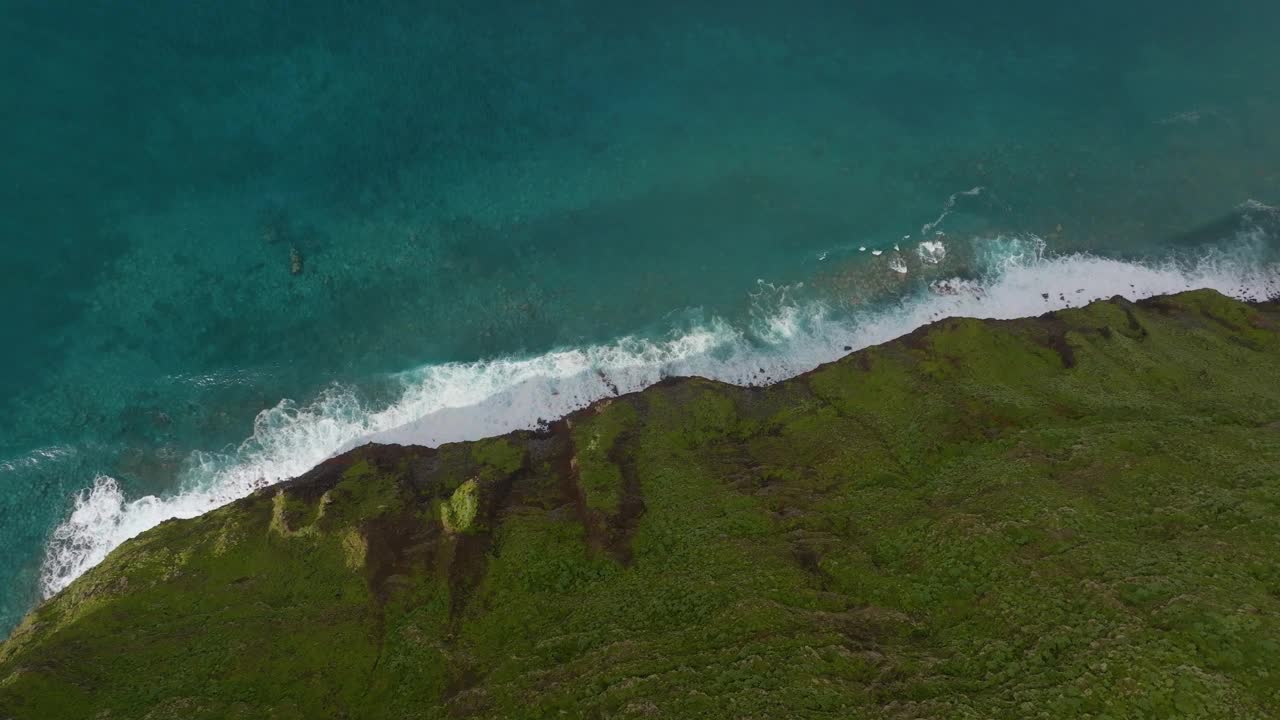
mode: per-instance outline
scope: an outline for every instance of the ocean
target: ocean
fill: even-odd
[[[43,3],[3,0],[0,25],[5,131],[0,178],[0,431],[0,634],[131,536],[171,517],[192,517],[367,441],[437,444],[530,428],[601,397],[640,389],[667,376],[694,374],[745,384],[771,383],[948,315],[1017,318],[1118,295],[1134,298],[1204,286],[1252,300],[1280,295],[1280,3],[1076,2],[824,2],[395,2]]]

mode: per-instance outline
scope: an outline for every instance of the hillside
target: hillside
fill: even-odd
[[[1137,303],[1116,299],[1016,322],[949,319],[770,387],[746,388],[682,378],[595,405],[538,431],[437,448],[368,445],[326,462],[309,473],[192,520],[170,521],[134,539],[29,616],[0,649],[0,718],[182,718],[788,718],[1280,717],[1280,304],[1248,304],[1201,290]]]

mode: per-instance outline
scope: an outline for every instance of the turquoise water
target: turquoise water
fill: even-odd
[[[948,313],[1008,318],[1120,293],[1136,297],[1206,284],[1248,298],[1278,293],[1280,174],[1279,5],[1260,1],[1186,7],[1154,2],[1011,3],[685,2],[619,8],[567,0],[545,3],[79,3],[72,9],[8,0],[0,17],[0,87],[6,88],[4,163],[0,163],[0,384],[0,632],[127,537],[167,517],[194,515],[367,439],[437,443],[528,427],[597,397],[690,371],[738,382],[770,382]]]

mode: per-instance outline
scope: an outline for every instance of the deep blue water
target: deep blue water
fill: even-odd
[[[290,474],[365,438],[439,443],[528,425],[609,391],[639,387],[664,374],[697,372],[746,383],[776,379],[944,314],[1025,315],[1120,292],[1134,296],[1206,284],[1250,298],[1276,292],[1280,191],[1280,4],[1131,2],[775,3],[409,2],[36,3],[0,2],[0,82],[5,133],[0,175],[0,413],[0,632],[126,536],[173,514],[188,515]]]

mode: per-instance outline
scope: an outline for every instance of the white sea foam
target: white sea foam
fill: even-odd
[[[940,240],[925,240],[920,243],[917,248],[917,254],[922,262],[931,265],[937,265],[944,261],[946,256],[946,248],[944,243]]]
[[[967,197],[975,197],[980,195],[984,192],[985,188],[981,186],[977,186],[967,190],[954,193],[950,195],[944,204],[939,216],[934,221],[924,224],[919,231],[922,236],[927,237],[936,230],[947,217],[955,210],[957,202],[962,198]]]
[[[76,452],[74,448],[67,446],[50,446],[33,450],[21,456],[8,460],[0,461],[0,473],[30,469],[74,455]]]
[[[530,358],[433,365],[402,373],[403,391],[397,402],[378,408],[365,407],[350,390],[336,387],[308,405],[285,401],[257,416],[253,435],[235,450],[192,457],[180,489],[169,495],[128,499],[114,480],[102,476],[76,498],[71,515],[56,531],[48,549],[42,580],[46,595],[57,592],[129,538],[169,518],[192,517],[270,484],[302,473],[327,458],[368,440],[433,445],[490,436],[537,425],[607,396],[639,390],[671,375],[699,375],[742,385],[779,381],[844,355],[846,347],[860,348],[883,342],[944,316],[1011,318],[1037,314],[1119,294],[1132,299],[1202,287],[1214,288],[1232,296],[1253,299],[1280,294],[1280,269],[1263,263],[1247,237],[1236,254],[1213,253],[1189,263],[1138,263],[1085,255],[1046,257],[1043,243],[1031,236],[997,238],[979,243],[973,256],[983,280],[943,279],[894,305],[836,318],[822,302],[795,300],[796,287],[760,283],[753,297],[756,309],[747,328],[716,320],[663,340],[628,338],[609,344],[551,352]],[[927,258],[945,256],[939,240],[931,240]],[[882,272],[891,272],[884,257]]]

